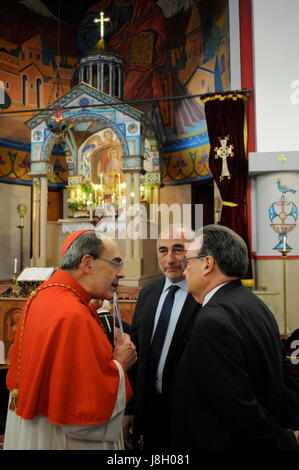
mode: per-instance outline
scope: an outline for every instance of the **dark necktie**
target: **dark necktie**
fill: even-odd
[[[155,331],[151,344],[150,352],[149,357],[149,366],[151,370],[152,374],[156,374],[157,367],[159,362],[167,331],[170,319],[171,312],[173,307],[175,293],[179,288],[179,286],[173,285],[170,287],[166,297],[164,301],[160,315]]]

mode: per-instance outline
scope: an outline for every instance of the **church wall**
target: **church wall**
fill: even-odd
[[[252,0],[253,10],[254,65],[255,94],[256,150],[261,152],[270,151],[293,151],[299,149],[298,135],[299,131],[299,66],[298,59],[299,37],[298,23],[299,11],[299,2],[295,0],[289,0],[285,3],[278,0]]]
[[[289,333],[299,327],[298,303],[299,299],[298,287],[299,265],[297,212],[299,188],[298,184],[299,162],[297,168],[293,164],[289,174],[290,157],[284,162],[279,162],[279,157],[285,152],[292,151],[299,152],[299,136],[299,68],[298,61],[299,33],[298,28],[299,4],[297,0],[282,2],[278,0],[252,0],[253,40],[254,55],[253,60],[256,152],[260,162],[260,169],[251,179],[252,228],[253,226],[252,248],[255,253],[256,291],[275,314],[282,334]],[[284,223],[293,227],[287,234],[287,243],[291,248],[285,261],[280,257],[278,233],[273,230],[274,224],[280,229]],[[292,215],[285,220],[276,217],[270,222],[269,218],[274,215],[273,209],[280,215],[279,202],[286,200],[285,212]],[[281,179],[281,184],[292,189],[279,193],[277,180]],[[292,203],[297,207],[291,214]],[[266,160],[273,162],[270,169]],[[287,325],[285,325],[285,316],[287,316]]]
[[[160,203],[168,204],[172,204],[178,202],[181,204],[191,204],[192,200],[191,199],[191,184],[183,184],[174,186],[166,185],[161,188],[160,193]]]
[[[271,260],[273,259],[260,259],[256,261],[257,276],[256,281],[256,292],[261,299],[268,305],[275,317],[278,323],[281,334],[290,333],[299,327],[298,316],[299,293],[298,286],[298,277],[299,273],[298,264],[298,260],[290,259],[286,260],[285,282],[286,288],[284,292],[284,284],[283,263],[281,259]]]
[[[189,220],[191,223],[191,209],[192,197],[191,184],[185,184],[181,185],[165,185],[160,191],[160,204],[165,204],[169,205],[176,204],[180,204],[182,208],[184,204],[188,206],[184,210],[185,220],[181,222],[188,223]]]
[[[9,184],[0,183],[0,218],[1,222],[0,227],[0,244],[1,248],[0,265],[0,280],[7,280],[11,278],[13,274],[14,264],[14,259],[18,258],[18,273],[20,270],[20,231],[17,227],[19,224],[19,215],[17,209],[18,204],[24,204],[28,207],[24,218],[23,241],[24,250],[23,255],[24,263],[24,267],[29,266],[30,251],[31,195],[31,187],[27,185]]]

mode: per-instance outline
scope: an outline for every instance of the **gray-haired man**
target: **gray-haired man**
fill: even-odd
[[[176,370],[172,407],[171,445],[173,450],[206,450],[297,449],[298,431],[291,431],[287,420],[288,396],[283,377],[283,369],[279,331],[274,316],[264,303],[247,288],[242,286],[241,279],[247,271],[248,257],[246,245],[238,235],[227,227],[211,225],[203,228],[202,233],[189,248],[184,263],[186,267],[185,273],[189,291],[197,301],[202,303],[201,313],[196,317],[190,337]]]

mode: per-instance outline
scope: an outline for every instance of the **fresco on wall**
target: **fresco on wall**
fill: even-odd
[[[30,174],[30,145],[23,144],[19,145],[15,142],[4,142],[0,138],[0,180],[13,183],[29,183],[33,180]],[[55,184],[66,184],[68,173],[66,159],[65,155],[57,155],[53,154],[50,158],[49,165],[51,169],[51,176],[48,181]]]
[[[58,52],[58,1],[45,0],[13,1],[3,0],[0,6],[0,60],[0,78],[4,83],[6,98],[0,110],[20,110],[46,107],[57,98],[57,89],[62,94],[68,91],[76,82],[77,63],[80,57],[88,52],[99,39],[99,26],[93,22],[102,10],[111,21],[107,22],[106,41],[110,50],[122,56],[126,64],[125,100],[185,96],[185,100],[159,101],[168,141],[163,150],[163,162],[162,175],[164,183],[172,183],[207,177],[209,173],[207,159],[209,142],[202,103],[199,98],[192,98],[191,94],[200,94],[229,89],[229,49],[228,0],[116,0],[86,1],[79,7],[72,6],[72,11],[62,2],[61,34]],[[31,115],[3,118],[0,129],[0,138],[21,142],[30,142],[30,133],[24,122],[32,116]],[[59,56],[59,78],[56,70]],[[3,160],[8,158],[4,151]]]
[[[121,170],[124,166],[122,155],[122,150],[121,145],[115,133],[111,129],[107,128],[96,133],[85,141],[80,147],[78,151],[78,160],[79,174],[82,174],[85,180],[90,181],[96,184],[102,184],[109,185],[116,176],[118,180],[117,183],[125,182],[125,176]]]
[[[208,138],[203,106],[200,99],[192,98],[191,94],[200,94],[229,89],[229,45],[228,4],[224,1],[206,1],[184,0],[179,1],[161,0],[157,1],[147,0],[130,1],[102,0],[90,7],[79,26],[77,37],[77,46],[83,56],[100,38],[99,27],[94,22],[100,11],[104,11],[105,17],[110,19],[106,27],[106,39],[111,50],[124,57],[126,65],[125,99],[130,100],[155,97],[159,99],[169,96],[187,96],[185,100],[161,101],[160,105],[167,134],[168,143],[163,149],[163,161],[162,178],[164,183],[180,182],[195,178],[205,177],[210,174],[206,159],[208,152]]]

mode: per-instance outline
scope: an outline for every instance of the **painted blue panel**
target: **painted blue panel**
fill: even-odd
[[[206,175],[201,177],[189,179],[185,179],[177,181],[165,182],[162,184],[167,185],[177,185],[181,184],[192,183],[196,181],[202,181],[208,179],[212,179],[212,175]]]
[[[0,146],[7,147],[23,151],[30,152],[31,148],[31,144],[24,143],[11,140],[10,139],[0,138]]]
[[[203,132],[199,134],[198,134],[188,137],[181,138],[181,139],[174,142],[171,142],[163,148],[163,153],[169,153],[176,152],[182,150],[195,149],[193,148],[209,144],[208,132]]]

